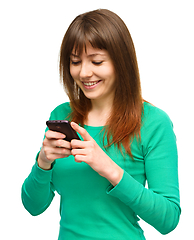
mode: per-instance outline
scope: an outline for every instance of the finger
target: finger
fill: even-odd
[[[75,162],[80,163],[82,163],[84,161],[76,160],[74,157]]]
[[[71,150],[72,148],[71,143],[65,140],[56,140],[56,146],[59,147],[69,149]]]
[[[66,136],[64,134],[57,132],[49,130],[45,133],[46,138],[51,139],[64,139]]]
[[[73,149],[72,148],[71,153],[73,156],[80,155],[85,155],[86,153],[85,149]]]
[[[55,160],[61,158],[66,158],[70,156],[66,154],[50,154],[47,158],[51,160]]]
[[[70,142],[63,140],[59,139],[61,140],[51,139],[45,138],[43,142],[43,146],[48,147],[54,148],[58,147],[67,149],[71,150],[72,149],[71,144]]]
[[[89,134],[85,129],[81,127],[77,124],[73,122],[71,122],[71,125],[73,129],[81,135],[84,140],[84,141],[88,141],[92,140],[92,138]]]
[[[70,149],[62,148],[56,148],[53,150],[53,154],[62,155],[66,155],[67,156],[72,155],[72,154]]]
[[[74,156],[75,161],[78,162],[86,162],[87,158],[86,156],[82,155],[78,155]]]
[[[73,139],[71,142],[71,145],[72,149],[87,149],[85,148],[89,149],[93,149],[95,146],[95,142],[93,141],[82,141]]]
[[[67,156],[72,155],[71,152],[71,150],[63,148],[51,148],[45,147],[44,150],[45,154],[47,158],[48,159],[50,160],[54,160],[60,158],[69,157]]]

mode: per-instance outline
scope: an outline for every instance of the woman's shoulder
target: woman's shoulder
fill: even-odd
[[[64,102],[66,103],[63,103],[57,106],[51,113],[51,119],[56,120],[60,120],[67,119],[69,115],[70,115],[72,111],[70,105],[70,103],[68,102]]]
[[[144,126],[144,125],[148,127],[148,126],[152,128],[157,126],[164,125],[162,126],[168,125],[172,125],[171,119],[170,118],[166,112],[159,108],[147,102],[144,102],[144,106],[142,118],[142,126]]]

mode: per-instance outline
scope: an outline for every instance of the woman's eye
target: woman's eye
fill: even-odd
[[[78,65],[82,62],[80,61],[71,61],[71,64],[74,65]]]
[[[102,61],[93,61],[92,63],[95,65],[100,65],[104,62]]]

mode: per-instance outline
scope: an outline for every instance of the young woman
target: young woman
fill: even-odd
[[[141,228],[138,223],[138,216],[151,225],[163,234],[167,234],[177,226],[181,210],[180,205],[178,179],[177,154],[176,140],[170,120],[166,113],[142,100],[139,74],[135,50],[129,31],[123,21],[113,12],[106,10],[97,10],[77,16],[69,27],[62,42],[60,54],[60,73],[65,89],[70,101],[59,106],[51,113],[50,120],[69,120],[73,129],[77,131],[82,140],[64,141],[65,135],[46,129],[43,145],[30,174],[23,184],[22,191],[22,200],[25,207],[32,215],[38,215],[45,211],[53,200],[55,190],[61,197],[60,213],[61,215],[59,240],[96,240],[124,240],[128,239],[135,240],[145,239]],[[144,187],[147,180],[148,189]]]

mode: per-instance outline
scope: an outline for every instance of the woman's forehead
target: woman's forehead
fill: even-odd
[[[88,57],[100,55],[106,56],[108,53],[105,49],[95,48],[91,46],[93,45],[89,44],[86,44],[86,46],[83,46],[81,50],[79,47],[79,49],[74,46],[74,47],[71,54],[73,56],[81,56],[82,54],[86,54]]]

